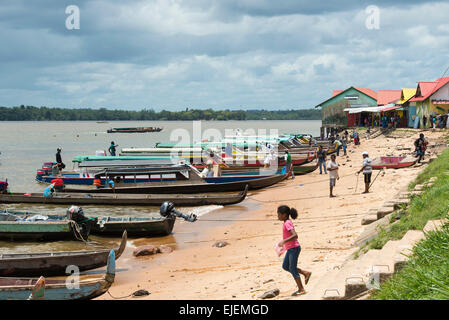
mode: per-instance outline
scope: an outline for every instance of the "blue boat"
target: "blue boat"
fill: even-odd
[[[95,298],[107,292],[114,281],[115,277],[115,252],[111,249],[108,258],[106,273],[100,278],[87,275],[80,275],[78,283],[72,281],[72,279],[64,278],[45,278],[42,285],[42,278],[22,278],[0,277],[0,300],[30,300],[34,299],[39,300],[87,300]],[[36,286],[39,286],[39,294],[36,294]]]

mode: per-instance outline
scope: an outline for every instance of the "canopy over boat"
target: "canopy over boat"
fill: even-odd
[[[134,160],[144,160],[155,161],[155,162],[159,161],[163,161],[171,158],[180,160],[180,158],[175,156],[144,156],[146,157],[138,156],[100,156],[90,155],[86,155],[84,156],[75,156],[72,162],[76,162],[81,163],[79,162],[94,161],[113,161]]]

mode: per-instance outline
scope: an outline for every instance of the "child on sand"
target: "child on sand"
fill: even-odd
[[[283,240],[277,245],[280,247],[284,247],[287,251],[283,263],[282,268],[291,273],[299,289],[291,295],[296,296],[306,294],[300,278],[301,273],[305,278],[305,285],[308,283],[312,273],[298,268],[297,265],[298,259],[301,249],[300,245],[298,241],[298,236],[290,219],[296,219],[298,215],[297,210],[284,205],[278,207],[277,212],[279,220],[284,222],[283,225]]]

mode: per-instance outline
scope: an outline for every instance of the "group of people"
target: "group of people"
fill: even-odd
[[[384,114],[381,118],[382,128],[399,128],[402,120],[402,118],[397,114],[389,116],[385,115]]]

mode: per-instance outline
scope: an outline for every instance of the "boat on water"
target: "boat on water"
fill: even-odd
[[[100,277],[94,277],[90,275],[81,275],[77,286],[68,286],[71,280],[64,278],[46,278],[42,277],[38,278],[2,277],[0,277],[0,300],[29,300],[33,299],[46,300],[87,300],[95,298],[107,292],[115,280],[115,251],[111,250],[108,255],[106,273]],[[35,293],[40,290],[39,294]]]
[[[77,266],[80,272],[103,267],[107,264],[110,249],[104,249],[100,250],[67,251],[57,252],[28,253],[12,254],[0,254],[0,277],[17,277],[62,276],[67,275],[66,271],[68,266],[73,265]],[[127,241],[127,234],[126,230],[122,234],[122,239],[119,248],[114,249],[116,261],[119,258],[125,249]]]
[[[157,127],[122,127],[120,128],[112,128],[108,130],[107,129],[107,133],[136,133],[155,132],[159,132],[163,130],[163,128]]]
[[[415,164],[417,160],[416,158],[403,156],[381,156],[383,157],[376,158],[372,160],[372,164],[371,165],[373,170],[379,170],[385,168],[391,168],[395,169],[409,167]]]
[[[44,217],[38,214],[32,214],[25,216],[16,216],[7,211],[0,211],[0,238],[11,241],[32,240],[75,240],[87,240],[93,225],[97,224],[97,218],[87,219],[83,213],[76,213],[70,216],[65,216],[66,220],[62,220],[57,216],[48,216]]]
[[[150,175],[152,181],[148,183],[144,182],[126,183],[122,183],[121,180],[116,178],[123,176],[123,171],[106,170],[102,175],[115,180],[115,188],[113,189],[108,187],[96,189],[92,188],[69,188],[67,187],[63,190],[68,193],[117,193],[146,194],[184,194],[201,193],[224,192],[243,191],[248,185],[248,190],[252,190],[259,189],[273,185],[285,179],[288,174],[285,166],[280,173],[272,170],[265,171],[263,170],[252,172],[252,174],[242,173],[206,177],[202,177],[201,173],[195,168],[189,165],[182,169],[160,171],[150,173],[144,170],[128,171],[127,174],[134,174],[136,177],[141,176]]]
[[[16,193],[0,194],[0,203],[20,203],[51,204],[58,205],[62,204],[71,205],[94,205],[117,206],[158,206],[167,201],[173,202],[178,206],[192,206],[215,205],[230,205],[239,203],[243,201],[247,194],[247,189],[243,189],[242,191],[223,194],[185,195],[181,194],[167,194],[163,195],[157,194],[115,194],[63,193],[55,192],[52,197],[47,198],[41,193]]]

